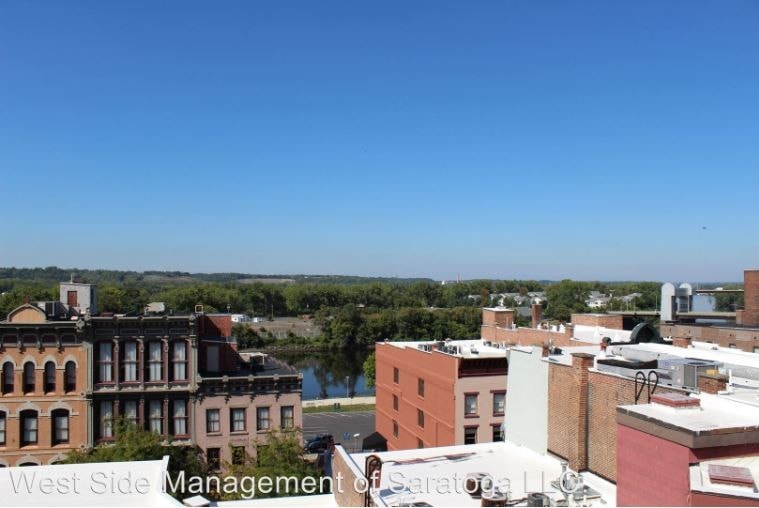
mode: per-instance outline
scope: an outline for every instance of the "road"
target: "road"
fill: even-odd
[[[345,448],[352,453],[357,445],[359,451],[364,438],[375,431],[375,411],[357,411],[340,413],[329,412],[321,413],[308,413],[303,415],[303,435],[306,440],[318,434],[332,434],[336,443],[342,443]],[[346,432],[351,436],[348,441],[343,437]],[[357,440],[352,437],[355,433],[361,434]]]

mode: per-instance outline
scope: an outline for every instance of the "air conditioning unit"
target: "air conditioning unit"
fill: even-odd
[[[678,358],[676,359],[668,359],[660,360],[659,367],[669,372],[669,378],[668,383],[674,387],[695,390],[698,388],[698,379],[699,375],[709,370],[718,370],[719,363],[704,360],[689,358]]]

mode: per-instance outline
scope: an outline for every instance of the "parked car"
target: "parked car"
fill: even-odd
[[[329,434],[321,434],[317,436],[306,441],[305,448],[306,453],[321,453],[328,449],[330,445],[334,443],[333,435]]]

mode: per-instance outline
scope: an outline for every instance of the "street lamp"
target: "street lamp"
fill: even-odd
[[[350,398],[349,391],[349,381],[350,377],[348,376],[347,375],[345,379],[346,387],[346,398]]]
[[[353,436],[355,440],[354,448],[354,452],[358,452],[358,439],[360,435],[360,433],[355,433]]]

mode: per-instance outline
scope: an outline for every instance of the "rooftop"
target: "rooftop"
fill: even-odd
[[[494,346],[488,341],[478,339],[476,340],[458,340],[436,341],[409,341],[397,342],[399,341],[378,343],[404,349],[423,349],[421,346],[429,348],[429,352],[437,352],[443,354],[447,354],[462,358],[506,358],[506,349]],[[443,349],[438,348],[443,344]]]
[[[163,479],[168,463],[168,456],[162,460],[131,462],[64,464],[23,467],[0,468],[0,486],[3,506],[22,506],[26,507],[55,506],[100,507],[104,506],[119,507],[176,507],[182,505],[171,496],[163,491]]]
[[[489,475],[501,492],[508,490],[511,506],[526,505],[526,498],[529,493],[542,492],[555,501],[565,500],[557,484],[551,484],[563,473],[560,460],[508,442],[496,442],[445,447],[384,452],[374,454],[383,461],[379,488],[373,491],[372,496],[377,506],[394,506],[425,502],[433,506],[480,506],[481,500],[464,491],[466,476],[472,474]],[[586,498],[589,506],[616,503],[616,489],[612,484],[593,475],[583,473],[584,495],[578,494],[578,501]],[[349,455],[362,472],[366,458],[371,454]]]
[[[690,466],[690,486],[692,491],[714,494],[755,499],[759,500],[759,492],[756,486],[759,479],[759,456],[745,456],[725,459],[708,460]],[[719,474],[724,472],[728,474]]]
[[[627,415],[636,418],[645,424],[651,434],[650,423],[666,429],[682,432],[696,438],[713,435],[725,437],[730,434],[737,434],[741,443],[748,442],[759,442],[759,407],[752,407],[720,395],[702,393],[689,397],[682,395],[673,395],[666,401],[656,402],[657,397],[653,397],[654,403],[622,406],[618,406],[619,420],[626,424],[631,422],[623,416]],[[713,446],[735,444],[733,438],[726,438],[729,442],[721,440],[712,442]],[[682,404],[681,399],[699,400],[699,405]],[[695,447],[701,447],[696,443]]]

